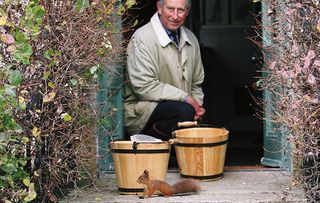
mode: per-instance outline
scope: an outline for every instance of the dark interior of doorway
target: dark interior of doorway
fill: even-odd
[[[225,82],[225,78],[219,74],[217,72],[214,68],[209,68],[209,66],[221,66],[218,61],[206,60],[208,59],[212,59],[210,49],[202,44],[202,57],[206,74],[206,77],[203,88],[206,96],[204,106],[209,110],[207,115],[203,122],[203,123],[226,127],[230,132],[225,163],[226,166],[255,166],[260,164],[260,161],[263,155],[263,142],[262,121],[255,121],[254,125],[259,125],[259,127],[254,130],[237,130],[232,122],[227,121],[229,116],[231,117],[235,115],[224,115],[223,108],[230,108],[227,106],[219,106],[212,101],[216,100],[214,91]],[[130,11],[130,15],[139,22],[134,30],[149,22],[150,18],[156,11],[156,4],[157,0],[139,0],[137,6]],[[253,102],[247,88],[243,86],[235,90],[235,97],[233,104],[236,110],[235,110],[234,114],[247,114],[253,117],[254,109],[249,105]],[[191,2],[193,3],[191,12],[186,26],[189,27],[199,38],[199,15],[202,15],[197,0]],[[253,47],[253,45],[248,39],[246,44]],[[256,95],[260,93],[252,93]],[[228,92],[223,93],[228,95]],[[252,81],[254,81],[252,74]],[[236,49],[238,47],[232,47]],[[252,125],[249,122],[248,125]]]

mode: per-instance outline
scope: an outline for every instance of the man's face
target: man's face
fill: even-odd
[[[181,26],[182,26],[189,12],[189,8],[187,6],[187,0],[164,0],[164,2],[162,6],[158,0],[157,5],[158,12],[160,15],[160,20],[164,27],[171,31],[176,31]]]

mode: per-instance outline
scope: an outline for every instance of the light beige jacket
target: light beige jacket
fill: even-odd
[[[127,52],[127,81],[125,91],[125,100],[124,104],[125,110],[125,125],[126,129],[129,134],[139,133],[145,125],[148,119],[159,101],[168,100],[174,100],[183,101],[187,95],[194,97],[202,106],[203,100],[203,94],[201,86],[204,79],[204,72],[200,54],[200,50],[198,40],[190,30],[184,27],[180,27],[180,39],[179,48],[171,41],[161,23],[157,13],[152,17],[150,22],[137,30],[133,35],[128,45]]]

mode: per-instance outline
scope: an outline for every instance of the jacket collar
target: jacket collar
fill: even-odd
[[[151,23],[153,28],[160,43],[162,47],[164,47],[168,45],[171,41],[171,40],[161,23],[158,14],[158,12],[157,12],[152,16],[151,21]],[[181,26],[180,29],[180,36],[181,40],[186,42],[190,44],[192,44],[190,39],[189,38],[185,30],[184,26]]]

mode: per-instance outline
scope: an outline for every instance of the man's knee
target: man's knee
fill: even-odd
[[[175,110],[179,111],[179,120],[182,121],[192,121],[194,118],[195,114],[195,110],[192,105],[189,104],[185,102],[181,102],[178,106],[179,107]]]

